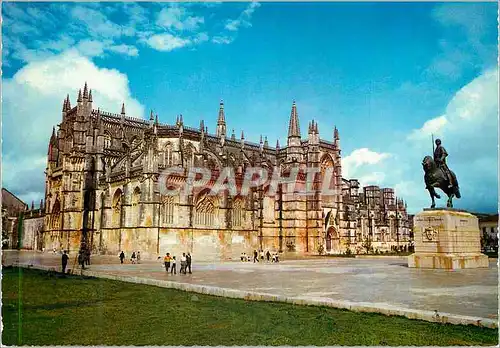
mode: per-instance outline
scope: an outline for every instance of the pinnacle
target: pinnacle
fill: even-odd
[[[83,93],[83,98],[88,98],[88,91],[87,82],[85,82]]]
[[[298,115],[295,100],[293,102],[290,119],[289,124],[288,137],[300,137],[300,131]]]
[[[221,99],[219,113],[218,117],[218,121],[217,123],[218,125],[225,124],[225,118],[224,105],[222,100]]]
[[[122,115],[125,115],[125,105],[126,104],[122,103],[122,107],[121,112]]]

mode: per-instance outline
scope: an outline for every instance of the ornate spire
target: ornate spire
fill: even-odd
[[[276,149],[280,149],[279,139],[277,139],[276,144]]]
[[[224,104],[222,99],[220,102],[220,106],[219,111],[218,120],[217,124],[220,125],[224,124],[225,126],[225,121]]]
[[[235,132],[233,127],[232,131],[231,140],[235,140]]]
[[[124,115],[125,115],[125,107],[124,103],[122,103],[121,114]]]
[[[69,111],[71,109],[71,105],[70,101],[69,94],[67,94],[66,101],[67,107]]]
[[[32,210],[34,210],[34,200],[32,200],[31,209]]]
[[[53,128],[51,138],[52,141],[54,138],[54,141],[56,137],[55,128],[54,126]]]
[[[338,130],[335,125],[334,132],[334,139],[338,139],[337,140],[339,139],[339,135]]]
[[[87,82],[85,82],[83,93],[83,98],[88,98],[88,91]]]
[[[243,140],[245,139],[243,130],[241,131],[241,135],[240,139]]]
[[[92,99],[92,90],[90,89],[89,93],[89,97],[88,98],[89,102],[90,102],[94,101]]]
[[[225,138],[226,136],[226,125],[225,118],[224,105],[222,100],[221,99],[220,105],[218,118],[216,132],[216,136],[220,138]]]
[[[264,141],[264,146],[267,147],[269,146],[267,136],[265,136]]]
[[[292,106],[291,114],[289,124],[288,137],[299,137],[300,139],[300,131],[298,115],[295,101],[294,99]]]
[[[262,144],[263,143],[263,139],[262,135],[260,135],[260,139],[259,143]]]
[[[66,97],[63,101],[63,103],[62,112],[66,112],[68,110],[67,105],[67,101]]]
[[[159,123],[158,119],[158,115],[156,113],[155,118],[155,124],[158,125]]]
[[[80,88],[79,90],[77,100],[77,102],[82,102],[82,92]]]
[[[152,111],[151,109],[150,114],[150,121],[153,121],[154,119],[153,109]]]
[[[180,124],[183,124],[183,117],[181,113],[180,115],[180,119],[179,120]]]
[[[202,133],[205,132],[204,120],[201,120],[200,123],[200,130]]]

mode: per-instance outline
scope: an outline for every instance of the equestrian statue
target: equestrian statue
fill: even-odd
[[[432,200],[431,208],[435,208],[435,197],[439,199],[441,196],[436,193],[435,188],[439,188],[448,196],[447,207],[452,208],[453,206],[453,197],[461,198],[458,182],[456,176],[448,167],[446,163],[446,158],[448,154],[445,149],[441,144],[440,138],[435,140],[436,148],[433,149],[434,157],[429,156],[425,156],[422,163],[424,172],[425,172],[424,179],[426,185],[426,189],[428,190]]]

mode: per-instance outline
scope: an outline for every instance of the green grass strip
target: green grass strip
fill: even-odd
[[[191,293],[177,290],[110,280],[77,276],[64,277],[60,274],[30,269],[4,268],[2,281],[3,299],[2,314],[4,326],[2,342],[8,345],[209,345],[312,345],[316,346],[347,345],[406,345],[429,346],[464,345],[498,345],[498,330],[478,327],[433,323],[399,317],[391,317],[373,313],[360,313],[327,307],[301,306],[283,303],[256,302]]]

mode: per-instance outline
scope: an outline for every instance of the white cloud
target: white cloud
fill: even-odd
[[[197,29],[200,25],[204,23],[204,18],[197,16],[191,16],[190,12],[186,11],[186,9],[177,5],[171,5],[170,7],[164,8],[160,11],[156,23],[160,26],[166,28],[173,28],[179,30],[185,30],[192,31]]]
[[[460,38],[460,43],[451,39],[439,41],[440,51],[426,71],[429,76],[445,78],[447,81],[451,80],[455,80],[463,76],[464,71],[471,69],[483,69],[497,63],[497,55],[496,42],[488,44],[485,38],[489,31],[487,28],[497,27],[497,17],[490,14],[497,12],[498,8],[495,4],[477,3],[447,3],[436,5],[431,13],[433,18],[446,30],[453,33],[450,37]]]
[[[129,56],[136,57],[139,55],[139,51],[138,50],[135,46],[123,44],[119,44],[121,45],[114,45],[109,48],[111,51],[119,53],[122,53]]]
[[[253,14],[256,8],[260,7],[260,3],[253,1],[247,7],[239,16],[237,19],[227,20],[225,25],[225,29],[231,31],[238,31],[240,27],[248,27],[252,26],[250,21]]]
[[[212,42],[218,44],[227,44],[231,43],[234,39],[230,37],[226,36],[216,36],[212,38]]]
[[[175,49],[183,47],[191,44],[191,40],[181,38],[168,33],[159,34],[149,37],[146,41],[149,46],[157,50],[162,51],[171,51]]]
[[[127,76],[116,70],[100,68],[74,49],[41,62],[33,62],[20,69],[12,78],[3,80],[3,137],[2,162],[3,185],[29,202],[34,199],[38,202],[44,193],[44,175],[47,147],[53,126],[61,122],[62,101],[68,92],[74,107],[78,89],[87,81],[93,93],[94,106],[107,111],[119,113],[122,101],[126,103],[127,115],[138,117],[144,117],[144,107],[131,94]]]
[[[426,121],[423,126],[419,129],[413,131],[408,137],[408,139],[413,140],[427,139],[431,138],[432,134],[437,134],[445,127],[448,122],[445,115],[443,115],[427,121]]]
[[[72,9],[71,13],[72,17],[81,22],[85,25],[88,32],[92,37],[105,38],[103,39],[119,37],[123,35],[131,35],[129,28],[120,26],[107,18],[102,12],[88,7],[89,6],[77,6]]]
[[[389,153],[378,153],[367,148],[361,148],[355,150],[350,154],[342,159],[342,166],[343,176],[346,178],[353,178],[360,173],[373,165],[378,164],[382,162],[391,156]]]

